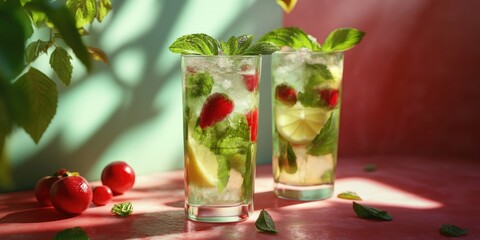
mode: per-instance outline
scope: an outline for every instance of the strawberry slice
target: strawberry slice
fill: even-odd
[[[277,100],[288,106],[292,106],[296,104],[297,100],[297,95],[295,89],[294,89],[290,86],[288,84],[282,83],[284,84],[281,84],[276,87],[275,96]]]
[[[199,124],[202,129],[211,126],[216,123],[223,120],[226,117],[232,112],[234,108],[234,104],[232,100],[226,95],[221,93],[214,93],[208,97],[203,105],[201,113],[199,119]]]
[[[336,89],[332,89],[328,88],[330,89],[325,89],[319,90],[319,93],[324,102],[326,103],[329,108],[333,108],[337,106],[339,95],[339,91]]]
[[[253,74],[255,75],[242,75],[245,86],[248,91],[253,92],[258,88],[259,83],[258,74]]]
[[[258,109],[256,108],[250,111],[245,115],[246,117],[247,123],[250,128],[251,141],[254,142],[256,142],[257,138],[258,126]]]

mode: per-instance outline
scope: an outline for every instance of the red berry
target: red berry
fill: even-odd
[[[253,92],[256,90],[257,90],[259,83],[259,79],[257,74],[253,74],[255,75],[242,75],[243,77],[243,81],[247,90],[251,92]]]
[[[319,91],[319,93],[324,102],[326,103],[329,108],[333,108],[337,106],[339,95],[339,91],[336,89],[323,89]]]
[[[104,186],[99,186],[94,188],[93,191],[93,197],[92,201],[95,205],[99,206],[103,206],[110,202],[112,200],[113,196],[113,194],[111,190],[108,186],[102,185]]]
[[[284,83],[279,85],[276,88],[275,94],[275,98],[284,104],[288,106],[292,106],[296,104],[297,100],[297,95],[295,89],[294,89],[290,86]]]
[[[68,176],[59,180],[53,184],[50,193],[50,198],[53,205],[56,210],[63,213],[76,215],[80,214],[87,209],[92,201],[93,196],[92,189],[87,180],[80,176]]]
[[[50,200],[50,190],[53,184],[57,181],[61,179],[61,177],[59,176],[46,176],[37,181],[35,188],[35,196],[38,202],[39,202],[47,206],[51,206],[52,204]]]
[[[250,127],[251,139],[252,142],[256,142],[257,138],[258,120],[258,109],[256,108],[254,109],[253,109],[246,114],[246,118],[248,126]]]
[[[132,188],[134,184],[135,180],[135,173],[132,167],[126,163],[122,161],[116,161],[109,164],[103,169],[101,177],[102,184],[109,187],[114,194],[122,194]]]
[[[222,120],[226,117],[232,112],[234,108],[234,104],[232,100],[228,98],[228,96],[224,94],[220,93],[214,93],[207,98],[202,108],[199,118],[199,124],[202,129],[204,129]]]

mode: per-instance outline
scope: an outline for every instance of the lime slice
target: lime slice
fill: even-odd
[[[278,104],[275,107],[275,120],[278,133],[284,138],[292,144],[307,144],[311,142],[320,131],[328,118],[328,112],[320,108],[304,107],[299,103],[298,103],[291,107]]]
[[[199,145],[192,141],[187,144],[187,155],[186,164],[187,174],[186,179],[187,177],[188,184],[196,185],[200,187],[213,187],[217,185],[218,180],[217,173],[218,165],[216,155],[203,145]]]

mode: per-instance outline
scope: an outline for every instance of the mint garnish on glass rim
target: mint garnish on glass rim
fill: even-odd
[[[366,33],[354,28],[337,28],[330,33],[323,44],[318,43],[314,37],[308,34],[298,27],[284,27],[273,30],[260,38],[259,42],[268,42],[280,47],[288,46],[294,50],[302,48],[306,48],[312,51],[329,53],[330,52],[340,52],[348,50],[359,44]]]
[[[238,37],[232,36],[225,43],[224,41],[215,39],[207,34],[199,33],[195,34],[191,34],[185,35],[175,40],[173,44],[168,48],[172,53],[176,53],[190,55],[227,55],[231,56],[236,55],[268,55],[280,49],[274,44],[270,42],[258,42],[252,45],[253,39],[253,35],[242,35]]]

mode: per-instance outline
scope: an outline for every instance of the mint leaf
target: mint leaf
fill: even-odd
[[[332,169],[328,169],[322,174],[321,178],[321,182],[325,184],[329,184],[335,182],[333,181],[334,179],[334,173]]]
[[[286,27],[282,28],[278,28],[266,34],[259,39],[259,42],[269,42],[275,45],[279,48],[284,47],[282,46],[287,46],[293,49],[307,48],[311,50],[319,50],[320,46],[317,42],[313,37],[309,35],[299,28],[295,27]]]
[[[51,239],[53,240],[88,240],[90,239],[86,233],[82,228],[77,226],[78,227],[70,228],[66,229],[59,232]]]
[[[269,233],[277,233],[278,231],[276,230],[274,222],[272,218],[268,212],[262,209],[255,223],[256,228],[261,231]]]
[[[72,76],[72,72],[73,68],[71,61],[72,58],[64,48],[57,46],[50,56],[50,60],[49,62],[52,68],[63,83],[67,86],[70,84]]]
[[[468,231],[467,229],[463,229],[457,226],[448,224],[442,224],[440,229],[440,233],[447,236],[452,237],[458,237],[466,234]]]
[[[279,161],[279,168],[284,171],[291,174],[295,173],[298,169],[296,161],[297,158],[295,153],[290,143],[282,139],[280,141],[280,153],[278,161]]]
[[[35,61],[42,52],[47,53],[47,51],[50,46],[49,42],[40,40],[38,40],[33,42],[32,42],[26,47],[25,52],[25,60],[27,64],[31,63],[31,62]]]
[[[110,11],[112,9],[112,5],[110,0],[99,0],[98,3],[97,15],[96,18],[98,22],[102,22],[103,20]]]
[[[351,191],[347,191],[345,192],[339,193],[337,196],[338,198],[350,200],[362,200],[360,196],[356,193]]]
[[[333,80],[333,76],[327,66],[323,64],[306,64],[305,67],[306,77],[307,79],[304,86],[304,91],[298,93],[298,99],[302,104],[303,106],[310,107],[322,107],[326,104],[324,100],[322,100],[320,95],[317,89],[319,85]]]
[[[238,45],[237,49],[238,55],[242,55],[250,46],[253,40],[253,35],[242,35],[238,37],[237,36],[237,41]]]
[[[248,147],[247,152],[246,159],[244,167],[244,172],[240,172],[244,178],[243,177],[242,190],[242,199],[244,200],[251,199],[251,198],[253,194],[253,186],[252,188],[253,180],[252,169],[252,165],[255,165],[256,152],[257,146],[256,144],[250,144],[249,149]]]
[[[233,134],[226,136],[218,141],[217,146],[217,153],[223,155],[227,156],[232,155],[238,153],[245,153],[244,147],[245,148],[248,144],[249,142],[240,136],[237,136]]]
[[[257,42],[257,43],[245,50],[246,51],[242,54],[245,55],[268,55],[280,49],[277,46],[272,43],[266,42]]]
[[[38,143],[41,137],[47,128],[54,116],[56,112],[58,97],[56,85],[50,78],[35,68],[31,67],[26,73],[21,76],[14,82],[13,86],[25,96],[26,96],[27,105],[29,106],[27,117],[22,120],[20,124],[36,143]]]
[[[131,202],[122,202],[124,203],[114,204],[114,205],[111,210],[111,212],[121,217],[124,217],[131,214],[133,211],[133,206]]]
[[[381,210],[371,207],[359,204],[355,202],[353,202],[353,208],[356,214],[361,218],[372,219],[376,219],[386,221],[391,221],[393,218],[385,211]]]
[[[186,77],[186,92],[188,97],[191,98],[197,98],[202,96],[206,96],[211,93],[214,81],[212,76],[208,73],[191,73],[193,74],[188,74]]]
[[[229,55],[236,55],[237,53],[237,49],[238,45],[237,38],[233,36],[229,38],[228,42],[224,43],[226,42],[221,41],[222,49],[224,54]]]
[[[323,44],[321,48],[322,52],[336,52],[345,51],[350,49],[357,45],[362,39],[365,33],[356,29],[352,28],[338,28],[331,32]]]
[[[173,53],[188,54],[201,55],[218,55],[218,46],[217,41],[213,38],[205,34],[188,34],[190,35],[185,35],[177,39],[168,49]]]
[[[308,147],[308,154],[315,156],[319,156],[328,154],[334,152],[337,144],[338,130],[334,121],[335,119],[332,113],[328,119],[318,135],[314,138],[312,142]]]
[[[217,159],[218,167],[217,171],[218,181],[217,185],[218,187],[218,192],[222,192],[228,183],[230,175],[230,162],[227,158],[223,156],[219,156]]]
[[[96,18],[97,14],[97,7],[96,0],[67,0],[66,5],[67,8],[72,12],[75,17],[77,27],[82,27],[90,23]]]

